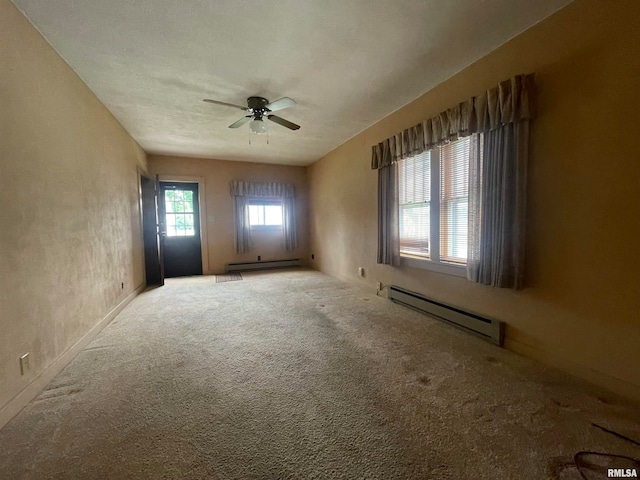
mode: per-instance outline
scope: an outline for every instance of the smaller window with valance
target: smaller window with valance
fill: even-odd
[[[230,192],[234,199],[235,243],[237,253],[245,253],[251,250],[251,230],[283,230],[285,249],[290,252],[297,248],[297,239],[295,215],[295,186],[281,183],[256,183],[241,181],[232,181],[230,185]]]

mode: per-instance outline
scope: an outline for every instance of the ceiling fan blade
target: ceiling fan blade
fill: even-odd
[[[275,115],[268,115],[268,119],[274,122],[292,130],[297,130],[301,127],[300,126],[287,120],[282,118]]]
[[[250,110],[246,107],[229,103],[214,100],[208,99],[203,99],[204,102],[206,102],[219,105],[227,106],[235,108],[238,108],[245,111]]]
[[[228,128],[237,128],[243,125],[253,118],[253,116],[251,115],[249,115],[242,118],[230,125],[229,126]]]
[[[271,111],[276,111],[291,107],[296,105],[296,102],[292,99],[288,97],[284,97],[266,105],[265,107]]]

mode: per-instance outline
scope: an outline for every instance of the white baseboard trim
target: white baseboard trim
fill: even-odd
[[[46,385],[74,359],[76,355],[88,345],[134,298],[147,287],[143,284],[137,288],[114,308],[93,327],[77,342],[65,351],[42,372],[28,385],[13,398],[0,408],[0,429],[5,425],[14,417],[32,400],[43,390]]]

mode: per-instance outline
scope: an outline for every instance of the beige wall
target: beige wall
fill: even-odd
[[[0,0],[0,210],[0,408],[0,426],[2,418],[2,408],[139,286],[144,282],[138,189],[138,167],[146,168],[146,155],[86,86],[14,6],[7,0]],[[21,377],[18,357],[28,351],[31,357],[31,371]]]
[[[308,256],[308,205],[306,169],[301,167],[262,164],[206,159],[160,156],[149,156],[149,168],[152,173],[170,177],[205,177],[206,220],[208,244],[209,273],[224,273],[225,264],[248,261],[256,261],[259,254],[263,261],[290,258],[299,258],[305,262]],[[276,182],[293,184],[296,188],[296,214],[298,229],[298,248],[292,252],[285,251],[283,231],[252,231],[252,250],[244,254],[236,254],[235,249],[233,206],[233,199],[230,194],[230,183],[233,179],[254,182]]]
[[[640,121],[638,91],[640,75],[640,3],[635,0],[578,0],[334,150],[309,168],[311,211],[311,250],[316,256],[313,267],[341,278],[373,288],[376,281],[399,285],[506,322],[506,346],[623,393],[640,397],[640,321],[638,297],[640,290],[640,150],[635,130]],[[532,131],[528,203],[527,289],[517,292],[476,285],[460,278],[409,268],[394,268],[376,265],[376,172],[369,169],[371,146],[395,133],[462,101],[518,73],[536,73],[539,96],[539,114]],[[366,277],[360,280],[356,275],[358,265],[366,268]]]

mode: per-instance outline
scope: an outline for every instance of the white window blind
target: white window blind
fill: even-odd
[[[468,196],[469,174],[469,160],[472,147],[471,137],[464,138],[440,147],[440,259],[444,261],[465,264],[467,257],[468,221]]]
[[[431,164],[430,151],[399,161],[399,226],[400,248],[401,254],[429,257],[431,185]]]
[[[470,161],[477,155],[482,156],[481,146],[482,142],[481,136],[472,135],[415,156],[401,160],[398,162],[399,226],[400,254],[405,257],[419,257],[417,261],[426,260],[430,264],[447,264],[451,266],[464,266],[467,261],[468,238],[469,172]]]

